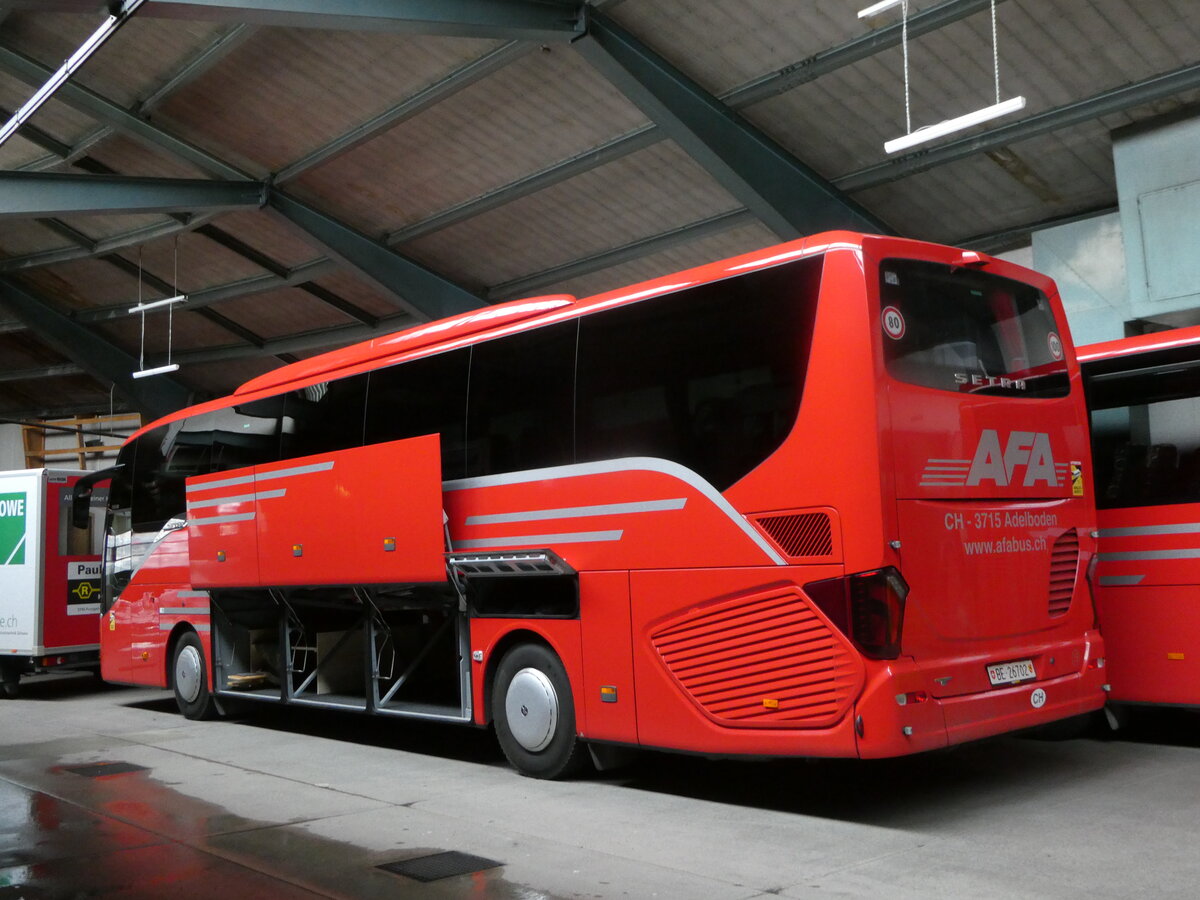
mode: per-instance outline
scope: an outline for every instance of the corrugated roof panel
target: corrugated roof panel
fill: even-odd
[[[546,288],[546,292],[566,292],[580,297],[592,295],[726,258],[760,249],[778,242],[778,237],[762,224],[751,224],[707,237],[597,272],[566,280]]]
[[[320,287],[326,289],[370,314],[381,317],[395,315],[401,311],[394,300],[385,295],[380,289],[368,283],[351,272],[340,270],[313,280]]]
[[[224,214],[211,224],[257,250],[279,264],[289,268],[313,261],[322,255],[296,228],[263,211],[243,211]]]
[[[228,330],[202,316],[199,311],[188,311],[180,306],[172,316],[173,334],[169,337],[174,353],[185,350],[244,343]],[[96,325],[96,330],[136,359],[141,345],[141,316],[132,315],[124,318],[107,321]],[[145,342],[146,355],[165,353],[168,343],[168,316],[164,314],[146,315]]]
[[[657,0],[651,3],[624,3],[612,12],[612,18],[716,96],[765,74],[787,66],[847,39],[861,28],[856,17],[857,8],[843,0],[809,0],[803,4],[779,2],[775,0],[708,0],[702,4],[683,0]]]
[[[350,324],[354,320],[311,294],[297,288],[286,288],[221,303],[216,309],[220,314],[249,329],[261,337],[268,339],[288,336],[321,328]]]
[[[1,218],[0,223],[0,254],[4,257],[21,256],[30,253],[51,249],[73,247],[73,243],[42,225],[39,221],[10,218]]]
[[[465,89],[368,144],[304,176],[295,183],[296,191],[371,234],[391,231],[575,155],[645,123],[640,113],[571,49],[557,46],[521,58],[482,82]]]
[[[472,287],[491,286],[667,231],[739,207],[738,203],[673,142],[664,142],[460,224],[412,242],[403,248]],[[463,253],[463,247],[476,248],[477,252]]]
[[[159,117],[185,136],[191,135],[213,148],[237,148],[243,157],[265,170],[276,171],[380,113],[416,91],[496,46],[493,41],[302,29],[262,29],[206,73],[161,104]]]

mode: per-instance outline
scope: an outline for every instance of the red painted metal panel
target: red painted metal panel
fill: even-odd
[[[267,585],[369,584],[445,581],[443,517],[439,441],[437,434],[256,466],[255,481],[260,583]]]
[[[582,637],[583,687],[578,701],[586,716],[588,737],[633,744],[637,742],[636,701],[632,653],[629,586],[629,572],[586,572],[580,575],[580,622]]]

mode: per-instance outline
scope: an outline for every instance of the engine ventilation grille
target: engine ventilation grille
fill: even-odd
[[[650,637],[664,664],[688,696],[718,723],[736,726],[828,727],[843,718],[861,687],[863,675],[860,658],[841,635],[832,629],[796,588],[784,588],[718,602],[663,623]]]
[[[832,556],[834,547],[833,532],[830,515],[823,511],[809,512],[793,512],[756,516],[754,520],[788,558],[796,559]]]
[[[1061,616],[1067,612],[1071,604],[1077,572],[1079,557],[1079,544],[1077,532],[1073,529],[1065,532],[1056,540],[1051,552],[1048,607],[1050,616]]]

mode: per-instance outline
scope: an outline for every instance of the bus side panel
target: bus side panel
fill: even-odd
[[[580,574],[580,613],[583,653],[583,692],[576,702],[584,709],[588,727],[586,737],[632,744],[638,741],[632,649],[629,572],[619,571]]]
[[[1100,560],[1096,573],[1097,613],[1106,642],[1112,701],[1200,705],[1200,503],[1100,510]]]
[[[638,697],[638,732],[642,745],[711,753],[842,756],[857,755],[851,710],[866,678],[861,657],[809,602],[798,585],[840,574],[839,565],[775,569],[711,569],[631,572],[635,673]]]
[[[1200,589],[1193,585],[1103,587],[1098,593],[1098,605],[1102,631],[1105,637],[1112,701],[1200,705]]]

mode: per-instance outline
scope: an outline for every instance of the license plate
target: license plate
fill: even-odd
[[[987,670],[991,685],[996,686],[1016,683],[1036,678],[1035,670],[1031,659],[1011,662],[988,665]]]

